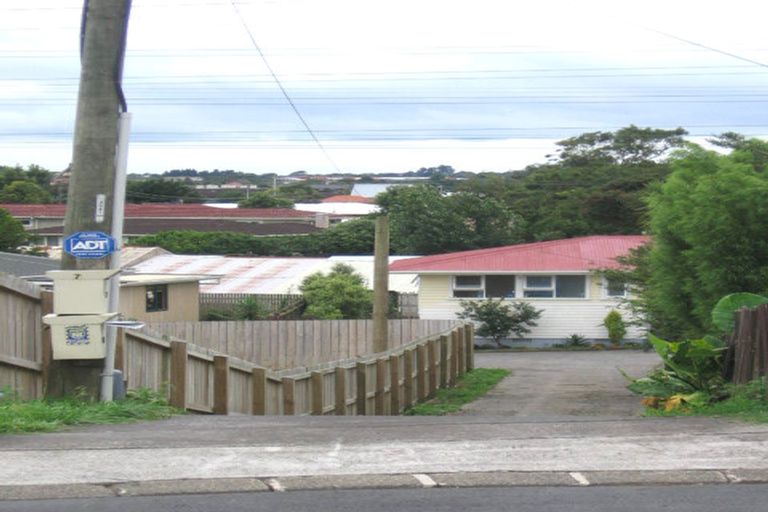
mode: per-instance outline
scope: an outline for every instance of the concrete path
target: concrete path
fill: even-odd
[[[636,416],[642,413],[639,397],[626,389],[627,382],[618,369],[636,377],[642,376],[659,363],[660,359],[654,352],[630,351],[531,352],[477,352],[475,358],[476,367],[512,369],[512,375],[504,380],[486,396],[465,407],[462,414],[537,417],[561,417],[565,420],[571,416]]]

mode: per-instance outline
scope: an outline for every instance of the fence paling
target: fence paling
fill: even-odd
[[[744,308],[735,313],[735,330],[730,342],[733,354],[733,382],[737,384],[744,384],[758,378],[768,376],[768,303],[752,309]]]
[[[10,386],[19,397],[26,399],[38,398],[42,395],[49,359],[45,350],[44,337],[48,336],[49,330],[43,329],[41,318],[44,314],[51,312],[51,303],[37,287],[11,275],[0,275],[0,344],[0,387]]]
[[[273,370],[278,370],[302,366],[308,367],[345,359],[365,356],[373,352],[371,320],[339,320],[335,321],[256,321],[148,323],[143,332],[156,336],[168,336],[184,340],[199,346],[213,349]],[[389,324],[391,333],[389,346],[393,348],[401,347],[415,339],[436,334],[450,329],[455,322],[449,321],[391,320]]]

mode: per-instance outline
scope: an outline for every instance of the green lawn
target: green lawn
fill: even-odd
[[[58,430],[67,425],[108,424],[161,419],[183,412],[168,405],[166,400],[156,393],[146,390],[129,391],[127,399],[113,402],[88,402],[78,398],[23,401],[12,399],[0,400],[0,434],[34,432],[49,432]]]
[[[467,373],[458,379],[456,386],[452,388],[439,389],[433,399],[427,402],[413,406],[406,411],[405,415],[443,415],[459,411],[464,405],[471,402],[484,395],[512,372],[505,369],[493,369],[479,368]]]

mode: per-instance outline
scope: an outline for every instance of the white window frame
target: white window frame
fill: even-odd
[[[614,295],[610,293],[609,283],[609,279],[604,276],[603,279],[603,298],[616,299],[626,298],[628,295],[628,288],[625,282],[623,289],[623,293],[620,295]]]
[[[531,274],[522,276],[524,285],[522,289],[522,297],[530,299],[548,299],[555,298],[555,284],[556,276],[552,274]],[[528,280],[530,278],[537,278],[548,277],[550,282],[548,286],[533,286],[529,285]],[[543,292],[549,291],[552,295],[543,297],[529,296],[525,294],[530,291],[536,291]]]
[[[451,297],[455,299],[460,299],[464,300],[469,299],[476,299],[485,298],[485,275],[467,274],[452,275],[451,282],[452,280]],[[480,280],[480,284],[470,286],[458,284],[458,277],[478,277]],[[455,294],[456,291],[479,291],[480,295],[476,297],[457,297]]]
[[[525,299],[536,300],[585,300],[590,298],[590,284],[589,275],[581,274],[555,273],[551,274],[529,274],[521,275],[522,285],[521,290],[522,292],[521,297]],[[576,276],[584,278],[584,297],[563,297],[557,296],[557,278],[560,276]],[[550,277],[550,284],[548,287],[540,286],[528,286],[528,277]],[[552,292],[550,296],[543,297],[525,296],[528,291],[547,291]]]
[[[458,274],[452,276],[451,298],[458,299],[484,299],[489,297],[487,293],[487,278],[489,277],[493,278],[496,274]],[[476,277],[480,278],[480,285],[474,285],[470,286],[466,285],[457,285],[457,277]],[[513,299],[517,297],[519,286],[518,280],[519,276],[518,274],[497,274],[503,276],[508,276],[514,278],[514,294],[509,297],[501,297],[506,300]],[[457,297],[455,294],[456,291],[479,291],[482,295],[475,297]]]

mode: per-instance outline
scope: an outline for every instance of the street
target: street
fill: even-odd
[[[10,501],[0,502],[0,512],[85,512],[89,511],[112,512],[216,511],[239,512],[279,511],[284,512],[382,512],[391,510],[430,512],[434,511],[521,512],[656,512],[756,512],[765,510],[768,485],[653,486],[611,486],[590,488],[538,487],[439,489],[303,491],[276,493],[265,492],[249,493],[57,500],[14,502]]]

